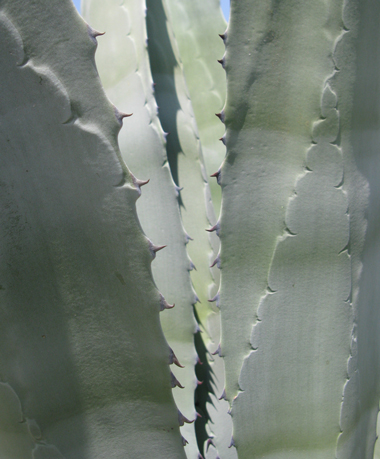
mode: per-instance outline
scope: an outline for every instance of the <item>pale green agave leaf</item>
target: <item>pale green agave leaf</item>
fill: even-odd
[[[209,268],[213,253],[206,230],[210,225],[209,220],[214,217],[213,210],[208,191],[208,182],[205,173],[203,158],[195,119],[185,80],[177,46],[165,7],[161,0],[157,1],[147,0],[147,6],[148,48],[152,73],[155,86],[155,95],[159,109],[159,117],[164,130],[168,133],[167,142],[167,153],[170,167],[176,185],[181,188],[180,192],[181,214],[185,229],[194,242],[188,244],[188,251],[195,268],[191,273],[191,278],[197,294],[199,298],[199,302],[196,307],[199,318],[202,324],[207,325],[207,317],[213,312],[209,300],[215,293],[215,285]]]
[[[304,1],[264,2],[232,1],[226,45],[227,101],[223,116],[226,126],[227,155],[219,176],[223,198],[220,229],[221,247],[221,304],[222,326],[221,352],[226,364],[226,394],[232,404],[233,440],[240,459],[372,458],[379,393],[379,321],[377,284],[378,240],[375,235],[380,224],[376,203],[379,197],[377,158],[379,129],[378,96],[372,101],[379,74],[378,53],[378,24],[380,9],[376,2],[324,2]],[[369,105],[371,117],[365,111]]]
[[[185,458],[178,426],[178,413],[172,397],[169,371],[170,351],[162,333],[159,318],[161,297],[151,277],[150,264],[154,256],[136,217],[135,202],[140,193],[127,168],[120,162],[116,136],[120,125],[100,86],[93,63],[94,37],[77,14],[71,2],[50,0],[34,3],[24,0],[0,1],[0,82],[1,86],[0,121],[1,166],[0,171],[1,203],[0,246],[1,362],[0,405],[0,456],[15,459],[123,458],[127,456],[154,458],[160,457]]]
[[[225,102],[226,90],[225,73],[222,67],[223,61],[224,45],[219,35],[223,38],[227,25],[221,9],[219,0],[166,0],[173,30],[177,41],[189,92],[198,128],[207,175],[209,176],[218,170],[225,156],[225,145],[218,139],[222,139],[224,132],[223,126],[215,115],[221,112]],[[216,215],[220,212],[221,191],[215,180],[210,185],[213,203]]]
[[[166,0],[167,8],[178,46],[186,80],[199,132],[206,172],[209,176],[219,169],[225,155],[225,147],[223,141],[224,127],[215,114],[220,113],[224,105],[226,93],[225,73],[222,66],[223,62],[224,44],[222,40],[227,25],[218,0],[188,0],[180,1]],[[213,359],[208,358],[213,381],[213,388],[210,394],[210,400],[206,404],[206,412],[210,419],[208,426],[209,433],[215,446],[223,457],[228,458],[236,457],[236,450],[228,449],[232,424],[232,420],[228,413],[228,403],[223,400],[218,400],[224,389],[224,362],[217,356]],[[214,352],[220,342],[220,316],[210,315],[207,324],[207,331],[211,339],[207,344],[209,352]],[[216,180],[212,178],[210,185],[212,201],[217,216],[220,212],[221,190]],[[219,251],[219,240],[213,232],[211,242],[216,255]],[[206,457],[216,454],[211,444]],[[213,216],[211,222],[213,227],[218,231],[218,224]],[[216,295],[212,295],[216,303],[218,299]],[[219,277],[215,276],[216,283],[219,283]]]
[[[210,226],[210,222],[216,222],[210,195],[196,123],[184,76],[178,48],[164,2],[158,1],[147,1],[148,47],[153,78],[155,85],[155,94],[159,109],[159,117],[164,130],[169,133],[167,140],[167,151],[170,166],[174,180],[180,188],[181,215],[187,232],[193,240],[188,246],[188,251],[195,268],[190,275],[199,300],[195,306],[197,316],[204,332],[202,338],[207,347],[213,340],[209,332],[208,320],[219,311],[215,303],[208,302],[217,295],[217,285],[213,281],[209,266],[214,260],[217,265],[217,252],[218,242],[214,233],[214,251],[211,247],[208,234],[205,230]],[[209,387],[207,383],[196,392],[197,401],[205,410]],[[201,452],[203,452],[203,441],[207,435],[198,432],[198,441]],[[204,420],[207,416],[207,412],[203,412],[203,421],[198,422],[196,430],[200,424],[204,425]],[[214,267],[217,276],[219,272]]]
[[[101,0],[87,0],[82,3],[84,17],[94,28],[106,32],[99,42],[96,58],[97,67],[108,97],[123,112],[133,112],[133,116],[129,118],[119,136],[119,143],[123,158],[137,177],[150,180],[137,204],[139,219],[146,234],[158,246],[167,245],[152,266],[153,276],[160,291],[168,302],[176,305],[173,310],[162,312],[161,321],[165,336],[179,361],[185,368],[173,369],[173,384],[179,383],[183,388],[175,387],[173,393],[178,408],[185,418],[192,421],[196,418],[194,402],[194,393],[197,383],[195,368],[197,357],[194,345],[194,335],[197,325],[194,318],[193,305],[196,301],[190,278],[191,262],[186,252],[187,236],[182,226],[178,198],[179,194],[172,179],[166,155],[166,140],[157,115],[157,106],[153,92],[153,83],[146,44],[147,40],[145,16],[145,0],[137,1]],[[186,449],[187,457],[197,459],[199,453],[193,424],[185,424],[181,429],[183,436],[189,443]]]

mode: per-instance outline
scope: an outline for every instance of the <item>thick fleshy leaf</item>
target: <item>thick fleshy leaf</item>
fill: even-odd
[[[185,368],[173,368],[173,385],[178,381],[184,388],[175,387],[173,393],[178,409],[189,420],[195,420],[194,392],[197,382],[194,368],[197,360],[194,344],[194,335],[196,328],[193,310],[193,305],[196,300],[190,277],[191,263],[186,250],[188,239],[182,225],[178,199],[179,194],[172,179],[166,155],[166,140],[157,115],[157,106],[153,92],[153,84],[146,44],[145,1],[88,0],[83,2],[83,15],[92,27],[106,32],[105,36],[100,39],[96,59],[97,66],[108,96],[121,112],[133,113],[119,136],[120,149],[124,160],[139,179],[149,179],[149,183],[144,187],[143,196],[138,202],[137,209],[140,221],[147,236],[159,246],[167,245],[152,266],[153,276],[160,291],[168,302],[175,305],[175,309],[162,312],[161,321],[165,336],[179,361]],[[182,434],[187,441],[186,452],[188,457],[197,459],[198,451],[194,428],[194,424],[185,424],[181,429]]]
[[[211,201],[196,124],[185,80],[177,46],[164,4],[160,1],[147,1],[148,47],[153,78],[155,83],[155,93],[159,109],[159,117],[164,130],[169,133],[167,139],[167,148],[168,158],[173,177],[180,190],[181,213],[186,231],[193,240],[188,246],[188,251],[195,268],[191,273],[191,277],[199,302],[195,305],[197,316],[204,331],[202,337],[206,345],[210,342],[207,321],[218,310],[215,304],[209,303],[209,299],[215,296],[217,287],[212,278],[209,266],[215,258],[218,245],[215,233],[212,235],[214,243],[212,251],[208,234],[205,230],[210,227],[210,222],[215,222],[215,217]],[[207,387],[206,384],[199,388],[197,396]],[[217,268],[213,271],[218,276]]]
[[[377,284],[378,240],[374,235],[379,227],[377,166],[379,126],[378,106],[372,99],[379,72],[378,58],[378,35],[379,6],[374,2],[343,2],[285,1],[280,3],[232,1],[225,64],[229,86],[225,112],[227,156],[220,175],[223,199],[220,233],[222,280],[221,296],[222,328],[221,353],[225,359],[227,379],[226,394],[232,404],[234,442],[240,458],[292,459],[337,457],[341,459],[372,458],[379,396],[379,321]],[[368,105],[371,117],[365,112]]]
[[[0,198],[1,202],[0,243],[1,309],[2,313],[0,343],[1,456],[16,459],[121,458],[131,454],[136,457],[185,457],[179,432],[177,411],[170,390],[169,349],[159,323],[160,295],[151,278],[150,267],[152,256],[149,243],[143,234],[136,216],[135,204],[139,191],[126,167],[120,162],[116,136],[120,125],[100,86],[93,63],[94,39],[69,1],[53,0],[35,2],[13,0],[0,2],[0,61],[1,100],[0,105]]]
[[[209,176],[218,170],[225,156],[225,146],[220,140],[225,132],[223,126],[215,115],[221,112],[225,102],[226,88],[225,73],[222,66],[223,62],[224,44],[219,35],[223,36],[227,25],[221,9],[219,0],[165,0],[167,5],[174,33],[177,41],[189,92],[198,128],[207,175]],[[221,190],[214,179],[210,184],[212,199],[216,215],[219,215],[220,210]]]

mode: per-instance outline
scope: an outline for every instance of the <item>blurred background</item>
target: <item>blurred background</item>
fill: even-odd
[[[221,6],[225,17],[228,22],[229,17],[230,1],[231,0],[220,0]],[[73,0],[74,3],[78,10],[79,12],[80,10],[80,6],[81,0]]]

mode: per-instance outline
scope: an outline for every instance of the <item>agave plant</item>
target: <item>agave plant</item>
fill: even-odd
[[[378,77],[380,6],[373,0],[232,0],[228,28],[217,0],[82,0],[83,20],[69,0],[0,0],[0,148],[0,255],[1,336],[0,341],[0,457],[6,459],[39,459],[162,458],[371,459],[374,455],[379,397],[379,213],[378,158],[380,107]]]

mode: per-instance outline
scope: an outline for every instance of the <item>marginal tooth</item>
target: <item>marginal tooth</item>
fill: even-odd
[[[166,309],[171,309],[175,307],[175,305],[174,303],[171,305],[166,301],[162,294],[160,294],[161,299],[160,300],[160,311],[162,311]]]
[[[190,263],[190,269],[188,270],[193,271],[191,270],[196,270],[196,268],[193,262],[191,260]]]
[[[186,243],[188,243],[189,241],[193,241],[193,237],[192,239],[185,231]]]
[[[190,424],[192,423],[196,420],[195,419],[191,421],[189,420],[178,410],[178,421],[180,426],[183,426],[185,422],[186,423]]]
[[[219,36],[224,42],[226,38],[226,34],[219,34]]]
[[[197,419],[198,418],[202,418],[202,415],[200,413],[196,412]]]
[[[90,37],[93,42],[97,45],[97,42],[96,37],[100,36],[105,34],[105,32],[100,32],[94,29],[90,26],[88,24],[88,32]]]
[[[224,389],[220,397],[219,396],[219,400],[227,400],[226,396],[226,392],[225,389]]]
[[[216,264],[217,266],[220,270],[220,256],[218,255],[213,262],[210,267],[211,268],[215,266]]]
[[[233,446],[235,446],[235,442],[233,437],[231,437],[231,441],[229,446],[227,447],[230,448]]]
[[[169,361],[169,365],[173,364],[173,363],[177,366],[181,368],[183,368],[185,367],[181,365],[176,356],[174,353],[173,349],[170,348]]]
[[[145,181],[138,179],[131,173],[131,176],[133,183],[135,186],[139,194],[140,196],[141,194],[141,187],[149,183],[150,179],[149,179]]]
[[[188,441],[182,436],[182,442],[183,446],[187,446],[185,445],[188,444]]]
[[[212,353],[212,355],[219,355],[219,357],[222,357],[221,349],[221,345],[219,343],[218,347],[215,352]]]
[[[206,451],[208,451],[208,450],[210,446],[210,445],[214,446],[215,449],[216,447],[214,443],[212,438],[208,438],[207,442],[206,443]]]
[[[214,297],[208,300],[210,302],[216,302],[217,307],[219,307],[220,293],[218,292]]]
[[[158,246],[154,245],[150,240],[149,242],[149,246],[151,254],[153,259],[156,257],[156,253],[161,250],[165,248],[166,246],[167,245],[162,246]]]
[[[152,249],[155,253],[165,248],[167,246],[165,245],[161,246],[153,246]]]
[[[198,296],[196,295],[198,294],[194,294],[194,299],[192,304],[195,305],[196,303],[200,303],[200,300]]]
[[[220,119],[223,124],[224,122],[225,116],[224,111],[223,109],[221,112],[216,114],[216,116]]]
[[[217,60],[217,62],[221,64],[224,69],[225,67],[225,61],[224,57],[221,59]]]
[[[220,168],[219,170],[210,176],[211,177],[213,177],[217,179],[217,182],[220,186],[220,181],[221,177]]]
[[[183,187],[180,187],[176,185],[174,186],[175,188],[176,196],[178,197],[180,193],[180,191],[184,190],[183,189]]]
[[[203,332],[200,328],[198,323],[197,323],[195,329],[195,333],[194,331],[195,335],[197,333],[203,333]]]
[[[120,111],[115,107],[114,106],[115,114],[115,115],[118,121],[121,126],[123,125],[123,119],[127,117],[129,117],[133,115],[133,113],[129,114]]]
[[[202,365],[203,365],[203,363],[200,359],[198,355],[197,358],[197,364]]]
[[[207,232],[211,232],[210,233],[215,231],[218,236],[219,236],[220,227],[220,223],[218,221],[215,225],[208,229],[206,229]]]
[[[221,141],[225,146],[226,144],[226,139],[224,134],[221,138],[218,139]]]
[[[182,389],[184,388],[171,371],[171,386],[172,388],[177,387],[181,388]]]
[[[150,179],[143,181],[145,180],[136,179],[136,185],[139,187],[141,187],[149,183],[150,181]]]
[[[198,386],[202,385],[204,381],[201,381],[197,380],[197,386]]]

